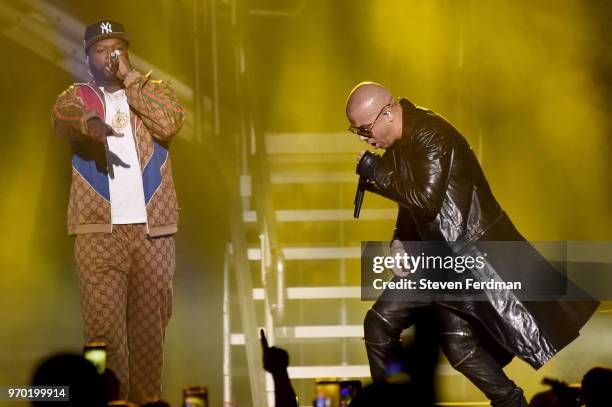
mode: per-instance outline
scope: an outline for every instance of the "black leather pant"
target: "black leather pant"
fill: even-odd
[[[491,402],[493,407],[526,407],[527,403],[522,390],[511,380],[507,377],[498,361],[493,358],[486,349],[482,347],[475,331],[468,321],[459,314],[444,306],[433,305],[434,314],[438,317],[441,333],[441,346],[450,364],[479,388]],[[429,305],[417,302],[379,301],[367,312],[364,322],[364,336],[371,374],[374,381],[385,379],[386,364],[392,360],[401,360],[400,332],[414,323],[415,311]]]

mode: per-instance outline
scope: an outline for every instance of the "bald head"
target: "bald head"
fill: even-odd
[[[371,82],[362,82],[355,87],[349,95],[346,105],[346,115],[351,125],[351,129],[359,135],[360,140],[365,142],[376,148],[381,148],[386,149],[401,137],[402,125],[402,109],[393,96],[386,88],[379,84]]]
[[[346,114],[348,119],[353,123],[353,119],[362,119],[366,121],[372,116],[376,116],[382,107],[389,103],[393,96],[388,90],[381,85],[373,82],[362,82],[353,89],[349,95],[346,105]]]

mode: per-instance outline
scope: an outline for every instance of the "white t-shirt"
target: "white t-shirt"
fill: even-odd
[[[109,185],[110,191],[112,224],[123,224],[146,223],[147,218],[143,187],[142,175],[139,163],[134,136],[132,131],[131,120],[127,120],[126,126],[121,129],[115,129],[118,133],[123,133],[123,137],[109,136],[107,140],[108,147],[107,158],[109,165]],[[132,119],[125,91],[121,89],[112,93],[108,93],[102,88],[104,95],[106,110],[106,124],[112,126],[113,118],[117,112],[127,113],[127,118]]]

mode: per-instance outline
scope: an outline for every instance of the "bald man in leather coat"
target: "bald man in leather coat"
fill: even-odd
[[[358,158],[357,173],[368,181],[366,189],[398,203],[399,211],[392,247],[401,247],[397,241],[447,241],[455,254],[468,252],[483,241],[525,241],[495,199],[478,161],[464,137],[444,118],[431,111],[416,106],[407,99],[396,100],[382,85],[366,82],[356,86],[347,99],[346,114],[351,124],[350,130],[373,147],[386,150],[383,156],[361,153]],[[506,376],[502,369],[515,355],[537,369],[578,336],[579,331],[599,305],[595,301],[564,303],[552,301],[531,302],[522,300],[507,292],[490,293],[490,301],[468,301],[439,302],[426,305],[413,301],[388,300],[386,290],[368,312],[364,320],[365,342],[373,380],[385,379],[385,364],[399,348],[401,331],[411,325],[415,307],[430,306],[436,308],[442,327],[442,347],[452,366],[461,372],[489,398],[493,406],[527,406],[522,389]],[[498,262],[486,272],[506,275],[518,272],[502,262]],[[531,254],[543,270],[528,270],[523,272],[547,272],[547,264],[534,249]],[[556,278],[553,271],[547,275]]]

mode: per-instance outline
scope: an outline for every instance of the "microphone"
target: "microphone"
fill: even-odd
[[[115,50],[110,53],[110,56],[111,68],[113,72],[116,72],[118,68],[119,62],[119,56],[122,54],[120,50]]]
[[[361,158],[357,165],[356,172],[360,176],[358,184],[354,201],[354,217],[355,219],[359,218],[361,208],[365,192],[367,189],[368,183],[368,179],[362,175],[360,175],[360,166],[370,166],[373,160],[377,160],[381,157],[369,151],[366,151]]]
[[[110,57],[113,62],[117,62],[120,55],[121,55],[121,51],[119,50],[115,50],[110,53]]]
[[[354,218],[357,219],[359,218],[361,208],[363,200],[365,193],[365,185],[368,181],[362,176],[360,176],[355,196],[354,203]]]

